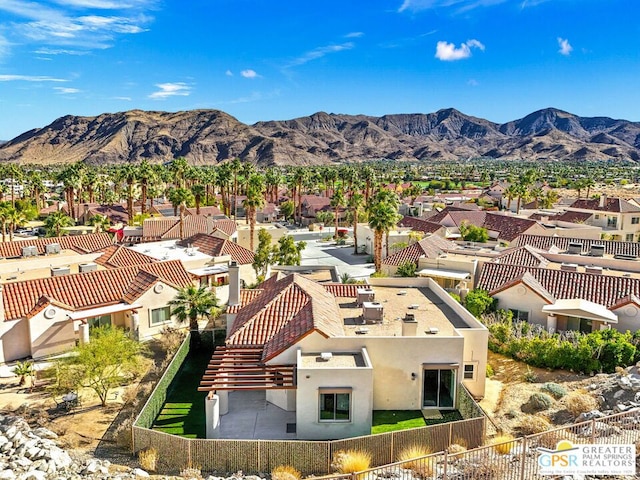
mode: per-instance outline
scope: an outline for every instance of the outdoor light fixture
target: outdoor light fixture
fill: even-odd
[[[415,373],[411,373],[411,379],[415,381],[417,377],[417,374]]]

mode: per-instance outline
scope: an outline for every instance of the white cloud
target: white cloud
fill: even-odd
[[[344,42],[346,43],[325,46],[319,47],[315,49],[305,53],[301,56],[295,59],[287,65],[289,67],[302,65],[310,61],[321,58],[328,54],[353,49],[355,45],[351,42]]]
[[[76,88],[58,87],[54,87],[54,91],[55,89],[58,94],[75,94],[80,92],[80,90]]]
[[[467,82],[468,85],[474,87],[479,85],[479,82],[477,80],[473,79],[469,79]]]
[[[233,72],[230,70],[226,70],[225,75],[228,76],[233,76]]]
[[[495,5],[505,2],[507,0],[404,0],[398,10],[399,14],[406,11],[415,12],[431,9],[442,8],[455,7],[457,12],[462,12],[474,9],[479,7],[483,7]]]
[[[112,98],[115,100],[126,101],[131,101],[132,99],[131,97],[123,96],[117,96]]]
[[[461,44],[459,48],[456,48],[455,44],[442,41],[437,42],[435,57],[443,61],[454,61],[468,58],[472,55],[471,48],[477,48],[484,52],[485,46],[477,40],[471,39],[466,42]]]
[[[568,40],[569,39],[564,39],[560,37],[557,38],[557,39],[559,47],[560,47],[558,51],[561,55],[569,56],[573,50],[573,48],[570,44]]]
[[[240,73],[242,77],[252,79],[260,77],[254,70],[250,69],[244,69],[246,70],[242,70]]]
[[[175,83],[166,83],[156,84],[155,86],[159,88],[159,90],[149,95],[149,98],[156,99],[162,99],[173,96],[189,96],[191,92],[191,87],[186,84],[181,82]]]
[[[65,82],[69,80],[57,78],[44,76],[17,75],[0,75],[0,82],[15,81],[38,82]]]
[[[0,36],[0,61],[4,57],[8,55],[10,51],[10,44],[7,40],[6,38],[1,35]]]
[[[115,10],[116,9],[126,9],[153,5],[154,1],[144,0],[114,1],[110,0],[54,0],[58,5],[82,8],[105,9]]]
[[[351,32],[346,35],[345,34],[345,38],[359,38],[363,36],[364,36],[364,32]]]

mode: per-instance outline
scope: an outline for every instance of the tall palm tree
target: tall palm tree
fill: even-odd
[[[239,158],[236,158],[231,162],[230,167],[233,178],[233,221],[237,220],[236,216],[237,208],[238,184],[238,175],[242,167],[242,164]]]
[[[397,205],[386,198],[386,195],[379,195],[386,191],[380,191],[369,205],[368,214],[369,212],[369,225],[374,231],[374,263],[376,272],[381,272],[383,234],[389,232],[397,223],[401,217],[397,211]]]
[[[142,214],[146,213],[149,188],[149,184],[153,182],[156,177],[156,173],[153,167],[149,164],[147,160],[143,160],[137,168],[137,179],[139,183],[140,187],[141,199],[141,212]]]
[[[62,228],[71,226],[75,225],[74,220],[63,211],[59,210],[49,214],[45,219],[44,223],[46,228],[47,236],[53,236],[57,237],[61,236],[61,232]]]
[[[13,241],[14,233],[16,227],[24,225],[26,222],[26,218],[24,214],[19,210],[14,207],[10,207],[7,211],[6,216],[9,228],[10,241]]]
[[[215,292],[204,286],[197,287],[190,285],[180,289],[175,297],[169,303],[171,310],[171,314],[175,316],[178,321],[182,323],[188,321],[192,337],[192,344],[199,344],[199,331],[198,320],[201,318],[211,318],[215,320],[221,312]]]
[[[228,216],[230,216],[230,188],[229,186],[232,179],[232,174],[230,164],[226,163],[218,167],[217,174],[217,182],[216,182],[219,187],[222,201],[223,213]]]
[[[89,220],[89,224],[93,226],[96,233],[106,232],[108,230],[111,223],[110,219],[106,215],[96,214]]]
[[[195,201],[196,213],[198,216],[200,213],[200,208],[202,200],[206,195],[206,188],[201,184],[195,184],[191,186],[191,191],[193,195]]]
[[[131,225],[135,214],[134,207],[135,185],[137,181],[137,169],[135,165],[131,164],[126,164],[119,168],[117,176],[118,179],[125,184],[125,188],[127,204],[127,209],[129,220],[129,224]]]
[[[179,235],[181,240],[184,239],[184,212],[186,207],[193,199],[193,195],[190,190],[184,188],[178,187],[180,188],[175,188],[170,191],[169,198],[174,208],[174,211],[179,208]]]
[[[339,219],[339,211],[342,206],[344,206],[345,202],[344,194],[342,188],[338,188],[340,189],[335,190],[332,196],[330,201],[330,205],[334,210],[335,229],[334,233],[334,237],[337,241],[338,237]]]
[[[249,222],[250,228],[249,227],[250,250],[254,252],[254,236],[257,210],[263,207],[265,202],[264,197],[264,182],[261,175],[255,174],[249,178],[247,183],[248,185],[245,199],[243,203],[246,212],[246,216]]]
[[[2,242],[5,242],[6,240],[7,231],[9,223],[9,210],[12,208],[10,202],[2,201],[0,204],[0,222],[2,237]]]
[[[357,231],[359,216],[361,212],[364,205],[364,195],[358,192],[354,192],[351,196],[348,202],[348,205],[352,213],[353,223],[354,247],[354,254],[358,254],[358,242]]]

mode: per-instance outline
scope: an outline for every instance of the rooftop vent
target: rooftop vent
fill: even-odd
[[[52,267],[51,269],[51,273],[52,277],[54,277],[71,274],[70,273],[70,267],[66,266],[64,267]]]
[[[429,329],[424,332],[428,334],[434,335],[439,333],[439,329],[436,327],[430,327]]]
[[[332,358],[332,353],[330,352],[322,352],[319,358],[323,361],[327,362],[328,361]]]
[[[633,260],[633,261],[637,260],[637,257],[635,255],[619,254],[614,256],[615,259],[629,260]]]
[[[586,266],[585,268],[585,272],[588,273],[601,275],[603,272],[603,268],[600,266],[595,266],[591,265],[593,266]]]
[[[578,254],[578,255],[582,253],[582,247],[583,247],[582,243],[574,242],[570,242],[568,246],[568,248],[567,253],[572,254]]]
[[[38,254],[36,246],[27,246],[22,248],[22,257],[34,257]]]
[[[590,254],[591,256],[600,257],[604,257],[605,245],[601,245],[599,244],[597,245],[591,245],[590,250]]]
[[[56,243],[50,243],[52,244],[47,244],[45,247],[45,252],[47,255],[52,254],[59,254],[61,250],[60,244]]]
[[[566,271],[571,271],[575,272],[578,270],[578,266],[577,264],[569,263],[562,263],[560,267],[561,270]]]
[[[415,314],[413,313],[407,312],[405,315],[405,321],[410,322],[414,322],[415,320]]]
[[[83,264],[79,264],[79,272],[81,273],[95,271],[97,270],[97,264],[93,263],[81,263]]]

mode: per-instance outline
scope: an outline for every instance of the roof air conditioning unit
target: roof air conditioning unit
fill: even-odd
[[[603,272],[603,268],[600,266],[586,266],[585,269],[585,273],[588,273],[601,275]]]
[[[332,357],[332,353],[330,352],[322,352],[320,355],[320,359],[325,362],[330,360]]]
[[[22,248],[22,257],[34,257],[38,255],[37,247],[35,246],[27,246]]]
[[[93,263],[81,263],[83,264],[79,264],[79,272],[81,273],[95,271],[97,270],[97,264]]]
[[[570,242],[568,246],[568,250],[567,253],[572,254],[576,254],[578,255],[582,253],[582,243],[574,242]]]
[[[590,252],[590,256],[603,257],[604,255],[605,249],[605,245],[601,245],[597,244],[599,245],[591,245]]]
[[[567,271],[571,271],[575,272],[578,270],[578,266],[577,264],[567,263],[562,263],[560,267],[560,270]]]
[[[52,244],[47,244],[45,247],[45,252],[47,255],[52,254],[59,254],[61,250],[60,244],[56,243],[50,243]]]
[[[52,277],[54,277],[66,275],[70,274],[70,267],[66,266],[67,267],[52,267],[51,269],[51,273]]]

